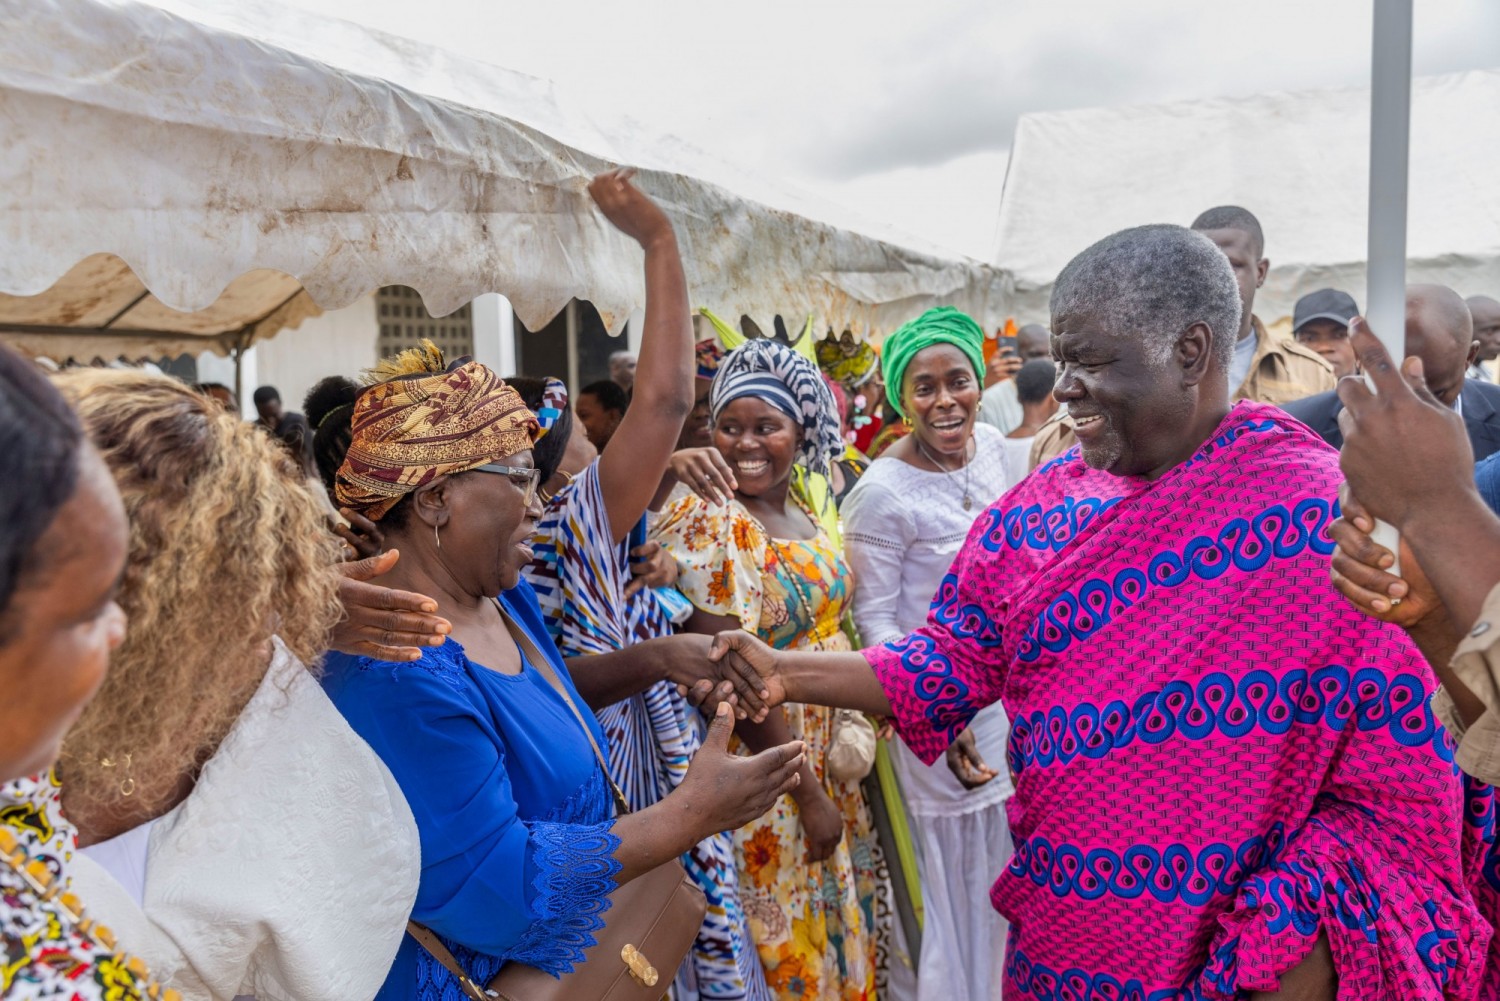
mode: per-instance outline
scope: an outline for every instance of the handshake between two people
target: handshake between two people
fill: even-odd
[[[786,653],[776,650],[746,631],[734,630],[714,635],[707,656],[716,673],[678,687],[690,703],[711,716],[726,700],[737,718],[754,723],[764,722],[772,710],[787,702],[801,702],[860,711],[878,718],[889,718],[893,713],[883,689],[861,653],[809,652]],[[947,749],[946,764],[958,782],[967,789],[979,788],[1000,774],[984,760],[971,730],[964,729]],[[881,737],[891,736],[889,725],[881,728]]]

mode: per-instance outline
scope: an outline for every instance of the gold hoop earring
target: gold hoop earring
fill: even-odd
[[[121,796],[126,797],[133,795],[137,787],[132,772],[132,756],[126,752],[123,756],[122,768],[125,775],[118,785]],[[100,758],[100,765],[107,770],[117,767],[117,763],[112,757]]]
[[[434,523],[434,534],[436,547],[441,550],[441,544],[439,534],[439,526]]]

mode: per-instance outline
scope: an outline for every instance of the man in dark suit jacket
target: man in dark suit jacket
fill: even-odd
[[[1476,460],[1500,451],[1500,387],[1464,377],[1479,348],[1473,337],[1472,318],[1464,301],[1453,290],[1437,285],[1411,285],[1407,289],[1406,352],[1422,359],[1425,382],[1439,401],[1459,412],[1465,422]],[[1284,405],[1285,411],[1320,434],[1332,447],[1341,448],[1344,441],[1337,422],[1342,406],[1335,392],[1325,392]]]

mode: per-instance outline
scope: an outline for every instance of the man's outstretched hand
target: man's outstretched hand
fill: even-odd
[[[719,665],[720,680],[731,682],[739,703],[736,711],[739,718],[761,723],[771,710],[786,701],[786,690],[778,670],[778,654],[763,642],[741,629],[716,634],[710,647],[709,660]]]

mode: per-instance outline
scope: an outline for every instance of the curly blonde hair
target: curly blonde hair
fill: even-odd
[[[337,598],[337,545],[299,468],[281,443],[171,378],[134,370],[79,369],[55,377],[116,479],[130,522],[129,555],[118,601],[129,616],[126,640],[113,655],[105,682],[65,739],[60,764],[67,799],[99,809],[122,805],[122,780],[133,779],[130,810],[159,815],[216,750],[265,676],[273,633],[304,663],[315,668],[342,613]]]

